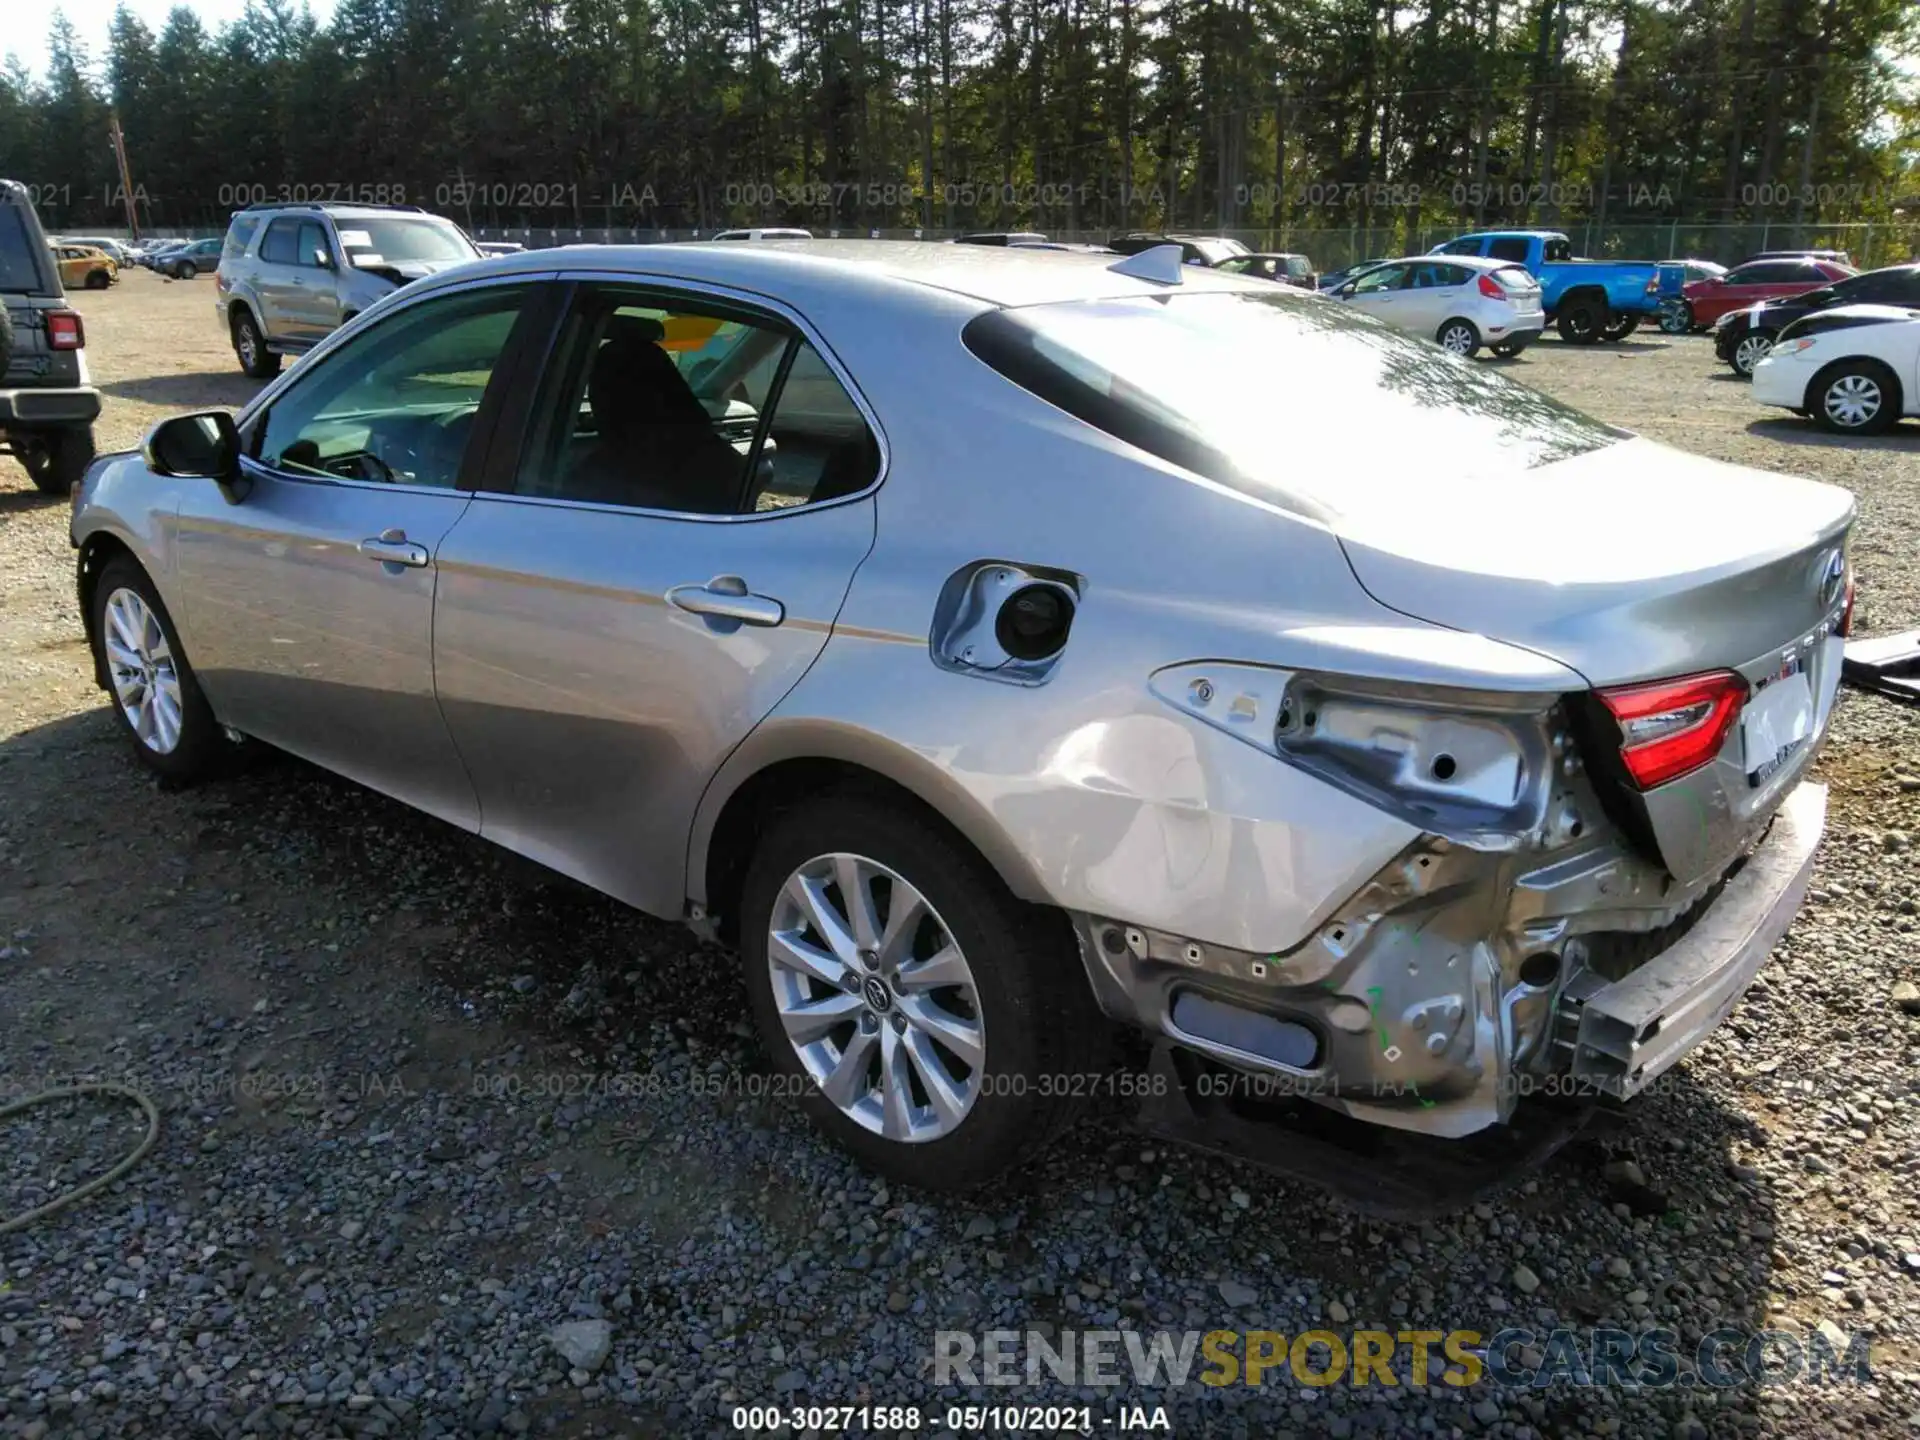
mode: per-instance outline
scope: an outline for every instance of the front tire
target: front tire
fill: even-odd
[[[1436,341],[1445,349],[1464,358],[1471,358],[1480,349],[1481,339],[1476,327],[1464,319],[1452,319],[1443,323],[1436,334]]]
[[[226,740],[201,691],[172,622],[148,574],[128,555],[110,559],[94,581],[91,628],[97,663],[107,679],[112,711],[142,765],[169,781],[183,782],[211,773],[225,754]]]
[[[266,379],[277,375],[282,365],[282,358],[279,354],[269,351],[259,329],[250,312],[240,308],[235,315],[232,328],[232,336],[235,353],[243,373],[252,378]]]
[[[1770,352],[1774,342],[1773,333],[1763,330],[1751,330],[1736,343],[1729,362],[1734,372],[1744,378],[1751,380],[1755,366]]]
[[[181,280],[191,280],[197,277],[197,267],[192,261],[183,261],[176,265],[174,272],[174,278]]]
[[[740,911],[743,962],[755,1024],[773,1067],[792,1082],[812,1123],[872,1170],[903,1183],[943,1192],[970,1189],[1019,1164],[1070,1125],[1105,1056],[1105,1031],[1064,916],[1017,900],[978,855],[935,821],[879,798],[841,792],[778,816],[763,838],[745,880]]]
[[[92,428],[88,426],[25,434],[15,433],[13,444],[17,455],[37,489],[50,496],[65,497],[84,475],[95,454]]]
[[[1671,300],[1662,305],[1660,314],[1659,327],[1663,333],[1671,335],[1683,335],[1691,333],[1694,325],[1691,307],[1685,300]]]
[[[1869,435],[1884,433],[1898,420],[1900,409],[1898,383],[1892,372],[1878,362],[1861,359],[1841,362],[1816,377],[1808,392],[1809,408],[1823,427],[1838,434]]]

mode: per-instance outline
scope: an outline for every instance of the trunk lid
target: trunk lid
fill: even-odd
[[[1377,477],[1338,494],[1331,521],[1359,581],[1382,604],[1427,621],[1524,646],[1573,668],[1598,687],[1741,665],[1812,630],[1831,609],[1818,562],[1841,544],[1855,512],[1852,496],[1841,488],[1707,460],[1634,438],[1526,470],[1467,477],[1453,486],[1423,476]]]
[[[1642,794],[1618,760],[1619,735],[1591,696],[1572,701],[1573,719],[1595,788],[1616,823],[1683,881],[1719,873],[1752,842],[1807,765],[1826,727],[1839,677],[1842,640],[1831,632],[1844,602],[1844,547],[1856,506],[1850,493],[1836,487],[1711,461],[1636,438],[1527,470],[1492,475],[1455,488],[1408,476],[1404,483],[1363,485],[1332,522],[1360,583],[1381,603],[1421,619],[1522,646],[1561,662],[1601,688],[1720,670],[1736,670],[1750,686],[1750,697],[1715,761]]]

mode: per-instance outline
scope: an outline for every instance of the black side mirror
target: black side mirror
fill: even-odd
[[[214,479],[224,484],[234,481],[239,471],[240,437],[232,415],[225,411],[208,411],[171,418],[156,425],[145,440],[144,457],[149,468],[160,475]]]

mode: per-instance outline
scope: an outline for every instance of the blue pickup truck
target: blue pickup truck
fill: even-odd
[[[1520,263],[1541,282],[1543,308],[1563,340],[1580,344],[1621,340],[1634,331],[1643,319],[1653,321],[1659,314],[1659,279],[1655,262],[1586,260],[1573,258],[1568,237],[1561,232],[1515,230],[1476,232],[1435,247],[1431,253],[1482,256]]]

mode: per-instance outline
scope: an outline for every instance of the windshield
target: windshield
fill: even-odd
[[[458,262],[478,258],[478,253],[460,230],[449,222],[425,217],[417,219],[356,218],[337,220],[339,237],[350,264],[408,262]]]
[[[1304,501],[1306,507],[1337,515],[1367,487],[1502,476],[1584,453],[1629,437],[1533,390],[1349,309],[1280,290],[1267,294],[1235,292],[1053,304],[989,312],[966,326],[964,341],[981,359],[1024,388],[1108,433],[1201,475],[1273,502]],[[1366,434],[1363,466],[1342,435]]]

